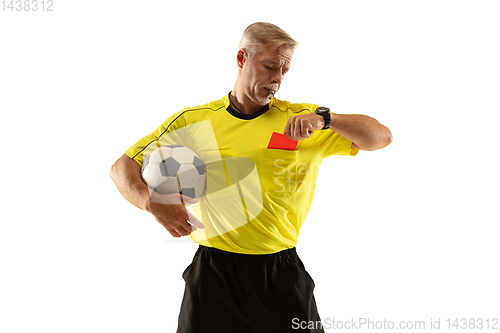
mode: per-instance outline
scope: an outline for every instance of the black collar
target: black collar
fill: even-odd
[[[230,103],[228,107],[227,106],[227,111],[233,116],[240,119],[246,119],[244,120],[254,119],[265,113],[265,112],[269,110],[269,104],[267,104],[261,108],[261,109],[251,114],[248,114],[242,113],[235,109]],[[230,100],[230,96],[231,91],[228,95]]]

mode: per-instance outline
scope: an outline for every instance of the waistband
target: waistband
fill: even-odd
[[[200,245],[198,251],[197,249],[197,254],[201,253],[205,253],[211,255],[219,256],[220,257],[229,258],[241,261],[276,261],[288,259],[295,257],[297,257],[296,249],[295,247],[288,249],[283,250],[275,253],[267,254],[247,254],[237,253],[226,251],[217,248]]]

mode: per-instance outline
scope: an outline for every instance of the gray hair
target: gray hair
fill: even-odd
[[[275,25],[270,23],[261,22],[257,22],[248,26],[245,30],[240,41],[239,47],[244,48],[247,52],[249,57],[252,57],[259,48],[264,45],[270,47],[271,49],[275,49],[283,45],[290,47],[294,51],[299,44],[287,33],[282,29]]]

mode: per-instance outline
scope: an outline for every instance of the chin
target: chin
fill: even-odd
[[[256,93],[258,94],[254,94],[254,99],[256,103],[263,106],[268,104],[272,99],[267,98],[267,96],[263,96],[262,93]]]

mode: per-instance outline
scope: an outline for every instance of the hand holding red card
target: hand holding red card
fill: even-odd
[[[275,149],[292,150],[296,150],[296,149],[298,142],[290,139],[283,134],[277,133],[278,132],[273,132],[271,138],[267,147],[269,149]]]

